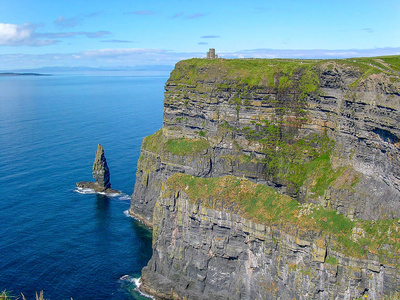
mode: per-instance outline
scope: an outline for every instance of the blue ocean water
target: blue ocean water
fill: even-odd
[[[151,257],[151,232],[135,220],[126,216],[124,212],[129,208],[129,196],[133,191],[136,167],[142,138],[154,132],[161,127],[164,77],[90,76],[57,75],[41,77],[0,77],[0,291],[6,289],[16,295],[22,292],[30,299],[34,297],[34,292],[43,290],[46,299],[141,299],[131,292],[135,284],[120,279],[124,274],[139,278],[141,269]],[[76,192],[75,183],[83,180],[92,181],[91,169],[98,142],[103,145],[110,170],[112,187],[126,193],[118,197],[109,197],[93,194],[80,194]]]

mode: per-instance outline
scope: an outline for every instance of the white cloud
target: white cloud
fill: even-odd
[[[0,23],[0,46],[20,46],[24,45],[35,46],[41,46],[53,44],[58,41],[53,40],[37,38],[33,35],[37,26],[29,23],[26,23],[22,25],[13,24],[5,23]]]
[[[99,67],[113,67],[113,68],[144,65],[148,66],[158,64],[173,66],[178,61],[195,57],[200,58],[205,58],[206,52],[176,52],[163,49],[129,48],[120,48],[114,49],[108,48],[106,49],[98,49],[69,53],[51,53],[39,55],[18,54],[16,53],[0,55],[0,67],[4,70],[10,70],[20,68],[34,68],[46,66],[57,66],[72,67],[76,66]],[[398,48],[355,49],[345,50],[297,50],[257,49],[252,49],[237,51],[224,51],[221,49],[216,49],[221,58],[300,58],[304,59],[309,58],[337,58],[360,57],[391,55],[396,55],[400,54],[400,47]]]
[[[78,36],[84,36],[88,38],[98,38],[106,36],[112,34],[108,31],[86,32],[71,32],[39,33],[35,31],[39,26],[33,24],[27,23],[20,25],[14,24],[0,23],[0,46],[42,46],[51,45],[60,42],[58,39],[75,37]]]
[[[73,17],[67,18],[63,16],[58,17],[53,23],[57,25],[60,28],[69,28],[74,27],[81,24],[85,19],[97,16],[101,14],[100,12],[93,12],[95,13],[85,14],[81,14]]]
[[[82,35],[80,36],[85,36],[88,38],[98,38],[112,34],[108,31],[99,31],[95,32],[68,32],[48,33],[36,33],[35,35],[36,37],[45,38],[68,38],[77,36]]]
[[[400,48],[392,48],[388,47],[386,48],[364,49],[347,49],[339,50],[317,49],[306,50],[286,49],[253,49],[230,52],[223,51],[219,51],[216,49],[220,57],[227,58],[231,58],[236,57],[232,54],[234,53],[239,56],[245,58],[293,58],[312,59],[335,58],[363,57],[391,55],[396,55],[400,53]]]
[[[200,37],[206,39],[211,39],[220,38],[220,36],[218,35],[205,35],[203,36]]]
[[[98,58],[113,57],[127,56],[134,55],[153,55],[163,53],[165,52],[165,50],[159,49],[155,49],[133,48],[124,48],[122,49],[106,49],[94,50],[86,51],[82,52],[82,55],[88,57],[94,57]]]

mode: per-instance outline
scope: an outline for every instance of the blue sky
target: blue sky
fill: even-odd
[[[396,0],[349,0],[265,1],[171,0],[167,1],[155,0],[140,1],[130,0],[79,0],[0,0],[0,70],[51,66],[126,67],[157,65],[172,65],[182,59],[204,56],[209,47],[215,48],[221,57],[229,58],[242,57],[278,57],[311,58],[369,56],[400,54],[400,1]]]

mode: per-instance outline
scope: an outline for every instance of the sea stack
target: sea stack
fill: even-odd
[[[95,182],[82,181],[75,184],[77,187],[82,189],[86,188],[91,189],[98,193],[113,194],[118,193],[122,193],[117,190],[111,189],[110,177],[110,173],[104,153],[103,147],[99,143],[95,154],[95,158],[92,169],[93,178],[97,181]]]
[[[92,171],[93,177],[98,185],[106,189],[111,187],[110,178],[110,174],[106,159],[104,153],[104,149],[99,143],[95,154],[95,159],[93,165]]]

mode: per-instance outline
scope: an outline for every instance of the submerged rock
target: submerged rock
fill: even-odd
[[[95,158],[92,169],[93,178],[97,181],[95,182],[82,181],[75,184],[79,188],[85,188],[92,189],[96,192],[110,194],[121,193],[120,191],[112,189],[110,179],[110,173],[104,153],[103,147],[99,143],[95,154]]]

